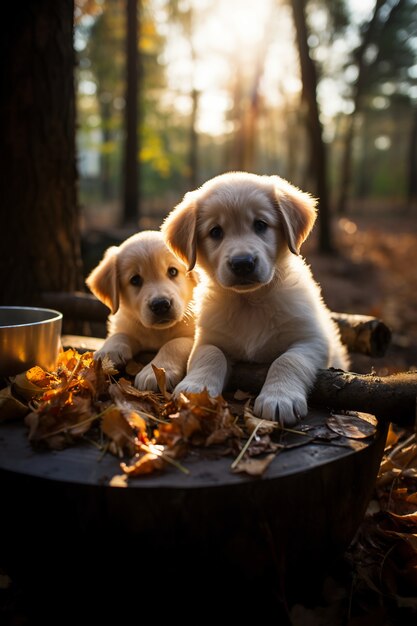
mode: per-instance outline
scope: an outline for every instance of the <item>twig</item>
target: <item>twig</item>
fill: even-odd
[[[148,445],[142,443],[139,447],[142,450],[160,457],[165,461],[171,464],[181,471],[186,474],[190,474],[190,472],[187,468],[177,461],[171,457],[167,455],[162,451],[158,449],[153,447],[149,447]]]
[[[243,457],[247,450],[251,442],[255,436],[258,430],[265,420],[261,419],[256,426],[252,432],[246,443],[239,454],[234,461],[231,466],[231,469],[234,469],[238,464]]]

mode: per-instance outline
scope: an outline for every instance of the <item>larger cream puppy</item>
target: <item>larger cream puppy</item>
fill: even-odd
[[[108,320],[108,336],[103,345],[95,354],[95,358],[102,358],[107,354],[117,367],[124,364],[140,351],[158,352],[151,362],[135,377],[135,386],[140,389],[157,390],[157,384],[151,363],[166,370],[167,389],[172,389],[185,375],[187,360],[193,344],[194,322],[191,305],[196,279],[193,272],[187,272],[185,267],[166,246],[160,231],[144,231],[130,237],[119,246],[110,247],[98,265],[85,280],[91,290],[111,311]]]
[[[186,194],[183,201],[168,215],[161,228],[168,245],[178,257],[187,263],[190,271],[197,264],[205,273],[206,279],[198,289],[198,306],[196,335],[185,378],[176,386],[175,393],[207,389],[212,396],[220,395],[225,387],[230,369],[237,360],[270,364],[265,382],[255,401],[254,410],[258,416],[290,425],[308,413],[307,397],[319,369],[329,367],[348,368],[348,359],[345,347],[341,343],[338,329],[322,299],[320,289],[299,252],[300,247],[310,232],[316,219],[315,200],[278,176],[260,176],[243,172],[231,172],[212,178],[199,189]]]

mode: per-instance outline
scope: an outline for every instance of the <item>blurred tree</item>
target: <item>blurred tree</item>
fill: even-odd
[[[89,59],[88,70],[85,79],[93,79],[96,86],[96,99],[98,104],[102,137],[100,149],[100,181],[102,198],[106,201],[111,200],[117,193],[116,185],[121,178],[120,173],[115,179],[114,172],[114,154],[117,149],[116,133],[122,124],[121,114],[123,110],[125,93],[125,51],[124,40],[126,33],[124,18],[124,7],[121,0],[117,0],[103,5],[91,28],[87,46],[84,52],[80,55],[82,60]]]
[[[140,20],[129,19],[130,27],[136,20],[139,53],[137,77],[139,81],[136,113],[138,133],[136,152],[139,156],[138,202],[143,215],[149,205],[149,197],[160,196],[164,190],[178,187],[178,180],[184,175],[186,151],[184,120],[175,118],[169,102],[166,97],[168,92],[162,55],[165,40],[156,27],[155,5],[148,0],[141,0],[139,10]],[[99,198],[104,203],[112,198],[119,200],[122,206],[124,197],[123,185],[125,165],[122,148],[126,113],[126,20],[127,0],[106,0],[100,4],[100,11],[89,28],[86,47],[79,52],[80,66],[78,73],[79,82],[92,81],[96,87],[95,99],[98,105],[99,123],[103,141],[97,146],[101,157],[100,175],[102,180]],[[93,117],[84,104],[92,98],[80,92],[79,99],[80,124],[82,132],[90,135],[98,129],[94,126],[89,127],[88,118]],[[81,179],[81,197],[87,197],[88,181]],[[129,131],[126,139],[132,139],[133,131]],[[126,219],[132,222],[132,215]],[[181,135],[181,145],[177,143]]]
[[[40,303],[42,293],[49,291],[71,291],[83,288],[80,250],[79,215],[76,196],[75,129],[75,98],[73,78],[74,61],[73,40],[74,0],[35,0],[31,2],[7,3],[7,21],[1,39],[1,54],[2,62],[0,108],[0,165],[2,176],[0,200],[3,220],[0,236],[1,303],[11,305]]]
[[[299,55],[302,86],[302,97],[305,103],[307,111],[307,129],[310,140],[310,162],[316,185],[315,192],[319,200],[319,209],[318,235],[319,239],[318,243],[319,251],[323,253],[333,252],[333,248],[327,176],[327,158],[326,149],[323,139],[323,133],[317,98],[317,88],[318,80],[316,67],[310,53],[309,42],[309,31],[306,19],[305,6],[305,0],[291,0],[293,14],[296,33],[296,38]]]
[[[193,189],[198,186],[199,178],[199,143],[198,138],[197,123],[199,111],[200,93],[195,84],[195,76],[198,58],[196,47],[194,41],[194,33],[196,25],[196,15],[195,6],[191,3],[185,3],[178,0],[168,0],[167,4],[169,19],[173,25],[179,26],[188,44],[190,61],[190,93],[191,109],[189,121],[189,136],[187,166],[187,182],[188,188]]]
[[[375,96],[380,95],[386,99],[395,98],[404,90],[405,85],[411,81],[407,70],[416,63],[417,55],[414,42],[417,25],[417,14],[415,0],[375,0],[375,4],[368,20],[363,22],[360,28],[360,43],[354,50],[346,65],[356,68],[356,78],[351,87],[352,112],[346,119],[347,124],[342,159],[340,177],[340,193],[337,204],[339,213],[345,213],[350,190],[352,174],[352,149],[356,125],[359,113],[365,109]],[[387,84],[390,88],[389,92],[383,90]],[[410,145],[410,154],[414,151]],[[416,175],[415,170],[412,176]]]
[[[125,144],[124,175],[123,223],[128,224],[137,224],[140,216],[139,207],[140,192],[139,187],[139,165],[138,136],[140,115],[138,110],[139,106],[138,87],[142,82],[139,78],[139,56],[138,43],[139,39],[138,30],[140,22],[139,17],[138,0],[127,0],[126,17],[127,26],[126,30],[127,34],[126,39],[127,43],[126,50],[126,106],[124,146]]]
[[[417,203],[417,107],[415,106],[413,110],[410,138],[408,158],[408,202],[409,208]]]

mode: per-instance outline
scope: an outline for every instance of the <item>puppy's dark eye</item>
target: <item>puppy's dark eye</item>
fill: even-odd
[[[178,269],[172,266],[168,268],[168,272],[167,272],[170,277],[176,277],[178,274]]]
[[[257,220],[254,221],[254,229],[256,233],[260,234],[264,233],[267,229],[268,228],[268,224],[262,220],[257,219]]]
[[[133,286],[138,287],[139,287],[142,285],[143,281],[140,275],[138,274],[131,276],[129,283]]]
[[[209,234],[212,239],[219,240],[223,238],[223,229],[219,226],[214,226],[209,232]]]

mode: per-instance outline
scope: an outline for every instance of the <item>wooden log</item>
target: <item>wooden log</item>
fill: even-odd
[[[330,407],[334,410],[357,410],[374,414],[379,419],[388,420],[399,425],[410,425],[415,423],[417,416],[416,410],[417,404],[417,371],[409,371],[397,373],[382,377],[371,374],[358,374],[332,369],[322,370],[317,378],[310,400],[312,406]]]
[[[374,357],[380,357],[384,356],[391,341],[391,330],[380,320],[371,316],[348,314],[332,312],[332,319],[338,324],[341,335],[342,342],[348,347],[349,352],[362,354]]]
[[[332,317],[339,327],[342,341],[347,347],[349,352],[363,354],[374,357],[380,357],[385,354],[391,340],[391,331],[382,321],[374,317],[361,315],[355,315],[333,312]],[[65,320],[96,322],[105,323],[109,314],[109,309],[92,294],[80,292],[45,292],[42,297],[40,305],[59,310],[63,315]]]
[[[41,302],[42,306],[58,310],[62,313],[65,319],[78,321],[99,322],[105,323],[110,312],[108,308],[92,294],[80,292],[46,292],[42,294]]]
[[[320,371],[309,399],[311,406],[327,408],[334,410],[353,410],[371,413],[379,419],[387,420],[400,425],[411,425],[416,419],[417,379],[417,371],[402,372],[382,377],[371,374],[359,374],[333,369],[326,369]],[[259,392],[266,377],[268,366],[240,363],[234,367],[229,385],[229,389],[239,389],[254,393]]]

